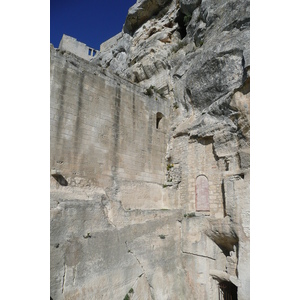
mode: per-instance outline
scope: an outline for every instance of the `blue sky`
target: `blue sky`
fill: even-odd
[[[71,36],[93,48],[98,49],[100,48],[100,44],[121,31],[127,15],[129,8],[136,3],[136,0],[63,0],[50,0],[50,42],[57,48],[64,33]]]

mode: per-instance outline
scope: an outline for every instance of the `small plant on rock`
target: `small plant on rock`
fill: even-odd
[[[187,218],[195,217],[196,216],[195,212],[190,213],[184,214],[184,217]]]
[[[88,232],[87,234],[83,236],[86,240],[86,238],[91,238],[91,234]]]
[[[129,292],[127,293],[123,300],[130,300],[130,298],[129,294],[133,294],[134,292],[133,288],[130,288]]]
[[[168,171],[175,166],[173,165],[175,164],[168,164],[167,167],[167,171]]]
[[[189,23],[192,17],[189,13],[188,15],[185,15],[183,19],[184,23],[185,28]]]

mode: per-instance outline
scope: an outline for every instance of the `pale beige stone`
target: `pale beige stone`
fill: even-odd
[[[228,281],[238,286],[238,300],[250,300],[250,76],[249,53],[249,1],[230,2],[206,1],[153,1],[153,7],[146,12],[137,9],[151,6],[151,1],[144,0],[138,2],[130,11],[125,27],[128,32],[122,32],[101,45],[101,51],[89,62],[71,47],[50,50],[50,70],[51,92],[50,102],[51,148],[50,166],[51,212],[51,298],[56,299],[124,299],[127,294],[132,299],[199,299],[216,300],[219,294],[219,282]],[[207,188],[197,190],[197,178],[207,178]],[[202,196],[205,189],[205,209],[197,211],[197,202]]]

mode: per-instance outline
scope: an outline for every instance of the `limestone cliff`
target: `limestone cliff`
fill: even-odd
[[[227,299],[228,295],[240,300],[250,299],[249,251],[250,247],[249,211],[250,161],[250,59],[249,55],[250,23],[250,3],[246,0],[139,0],[129,11],[121,33],[101,45],[100,50],[89,61],[62,49],[51,49],[51,295],[55,299],[178,299],[221,299]]]

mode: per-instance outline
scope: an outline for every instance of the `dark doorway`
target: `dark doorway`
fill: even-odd
[[[160,122],[164,116],[162,113],[158,112],[156,115],[156,129],[160,129],[161,128],[160,123]]]
[[[237,300],[237,287],[233,284],[230,282],[223,281],[225,282],[219,282],[219,300]]]

